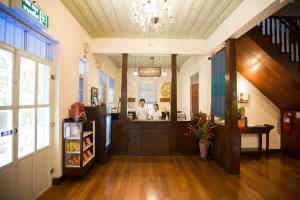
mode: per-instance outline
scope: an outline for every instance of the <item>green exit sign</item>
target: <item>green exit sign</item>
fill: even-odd
[[[41,11],[41,9],[36,6],[29,0],[21,0],[21,5],[20,5],[22,9],[32,16],[42,24],[45,28],[48,28],[49,22],[49,18],[45,13]]]

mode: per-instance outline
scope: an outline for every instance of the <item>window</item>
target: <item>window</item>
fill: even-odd
[[[47,39],[41,36],[36,33],[15,20],[2,12],[0,12],[0,42],[14,47],[41,58],[52,61],[53,59],[53,43]]]
[[[13,102],[12,100],[13,96],[12,97],[13,91],[13,55],[11,52],[0,49],[0,167],[1,167],[10,163],[13,161],[13,108],[11,107]]]
[[[48,146],[50,142],[50,68],[47,64],[38,63],[34,60],[24,57],[20,57],[20,69],[19,98],[18,121],[18,158],[21,158],[34,152],[34,151]]]
[[[109,98],[108,101],[109,105],[113,105],[114,103],[114,78],[113,80],[110,76],[109,79],[109,89],[108,94],[109,92],[108,97]]]
[[[106,74],[100,71],[99,78],[99,102],[102,103],[104,102],[105,104],[106,100],[106,88],[107,82],[106,84],[107,78]]]
[[[82,104],[84,100],[84,78],[86,67],[86,62],[82,60],[80,60],[79,69],[79,100]]]
[[[144,98],[146,100],[146,104],[148,108],[152,108],[154,103],[158,102],[157,101],[157,86],[155,82],[140,82],[139,87],[139,96],[140,98]]]

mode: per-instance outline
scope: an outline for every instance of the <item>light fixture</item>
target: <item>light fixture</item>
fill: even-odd
[[[169,3],[168,0],[134,0],[132,3],[132,9],[131,16],[133,23],[137,23],[142,31],[142,32],[147,33],[151,35],[159,34],[164,28],[167,24],[175,23],[174,22],[174,17],[172,11],[172,7]]]
[[[138,76],[138,74],[136,62],[136,55],[135,57],[135,71],[133,73],[134,76]]]
[[[165,69],[165,56],[164,58],[164,70],[162,74],[162,76],[167,76],[168,75]]]

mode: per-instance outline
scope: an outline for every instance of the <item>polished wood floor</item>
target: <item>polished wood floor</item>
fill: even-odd
[[[68,200],[79,199],[84,199],[88,200],[93,199],[128,200],[155,200],[180,199],[185,200],[214,199],[228,199],[232,200],[236,199],[249,200],[256,199],[285,200],[300,199],[300,161],[279,155],[273,156],[268,160],[264,158],[259,158],[253,155],[242,158],[241,164],[241,171],[240,175],[228,175],[213,162],[205,162],[198,160],[196,156],[147,157],[123,156],[114,156],[107,165],[95,165],[91,171],[83,178],[72,179],[68,179],[60,185],[51,188],[39,199],[64,199]]]

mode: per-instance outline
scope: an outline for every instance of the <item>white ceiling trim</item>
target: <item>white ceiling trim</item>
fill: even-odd
[[[142,39],[120,38],[96,38],[92,39],[92,43],[91,48],[93,53],[98,54],[119,54],[123,53],[136,54],[171,54],[169,53],[180,54],[191,55],[202,54],[206,52],[206,40],[196,39]]]

